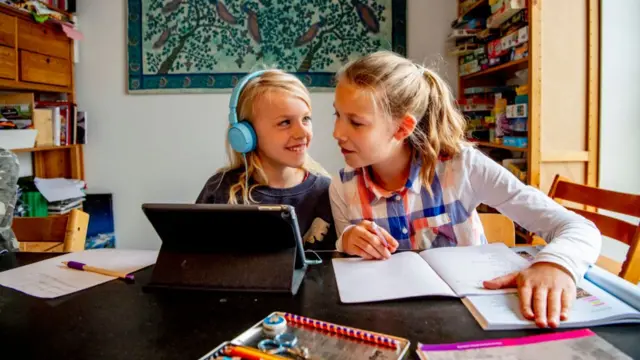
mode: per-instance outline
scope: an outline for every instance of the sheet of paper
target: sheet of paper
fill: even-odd
[[[63,265],[62,261],[77,261],[95,267],[122,272],[130,273],[146,267],[155,264],[159,251],[140,250],[96,249],[62,255],[32,264],[5,271],[0,273],[0,285],[11,288],[36,297],[45,298],[54,298],[86,289],[109,281],[116,278],[100,274],[70,269]]]
[[[455,296],[453,292],[424,261],[420,256],[411,252],[404,252],[393,255],[389,260],[364,260],[360,258],[333,258],[333,266],[341,301],[347,303],[371,302],[430,295]]]
[[[50,178],[52,179],[35,178],[34,182],[38,190],[45,198],[48,202],[52,202],[83,197],[86,195],[81,190],[84,186],[84,182],[77,180],[61,178]]]
[[[570,313],[568,321],[562,321],[560,327],[564,328],[593,326],[611,323],[626,322],[640,322],[640,313],[588,281],[583,281],[577,291],[577,296]],[[528,328],[536,328],[535,322],[524,319],[521,313],[517,294],[505,294],[490,296],[469,296],[462,301],[466,304],[470,303],[485,321],[487,329],[506,330]]]
[[[455,292],[460,297],[471,295],[492,295],[498,293],[516,292],[516,289],[489,290],[482,286],[483,281],[488,280],[517,271],[521,270],[529,266],[529,262],[516,254],[502,243],[487,244],[489,245],[457,247],[438,248],[423,251],[420,254],[436,272]]]

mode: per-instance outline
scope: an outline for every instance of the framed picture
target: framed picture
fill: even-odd
[[[333,89],[335,72],[347,62],[368,53],[385,49],[406,55],[406,0],[187,0],[128,0],[128,93],[196,92],[229,91],[243,75],[252,71],[268,68],[278,68],[296,75],[310,88]]]

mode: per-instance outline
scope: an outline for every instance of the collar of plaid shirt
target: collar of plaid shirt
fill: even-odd
[[[386,190],[375,183],[371,176],[371,167],[368,167],[356,169],[345,169],[345,172],[354,172],[358,174],[362,180],[362,183],[358,184],[364,188],[368,194],[370,203],[376,202],[382,198],[385,199],[391,198],[392,196],[399,195],[404,197],[407,191],[411,191],[416,194],[420,194],[422,184],[419,178],[419,175],[422,163],[421,159],[418,157],[414,157],[411,163],[409,175],[405,184],[402,188],[392,191]]]

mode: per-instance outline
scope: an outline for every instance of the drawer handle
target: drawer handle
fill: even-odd
[[[47,35],[47,30],[45,30],[47,29],[43,30],[44,35]]]
[[[50,64],[51,59],[50,58],[46,58],[46,63],[49,64]]]

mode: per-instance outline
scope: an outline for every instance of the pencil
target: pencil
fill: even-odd
[[[78,270],[92,272],[124,279],[125,280],[134,281],[134,275],[130,274],[104,269],[93,267],[79,262],[71,261],[63,262],[64,265],[70,268]]]
[[[373,223],[373,227],[376,232],[377,235],[380,239],[386,248],[389,248],[389,245],[385,237],[381,232],[378,226],[375,222],[371,222]]]
[[[231,345],[224,349],[224,353],[229,356],[237,356],[247,360],[287,360],[287,358],[265,353],[255,349],[248,347],[243,346]]]

